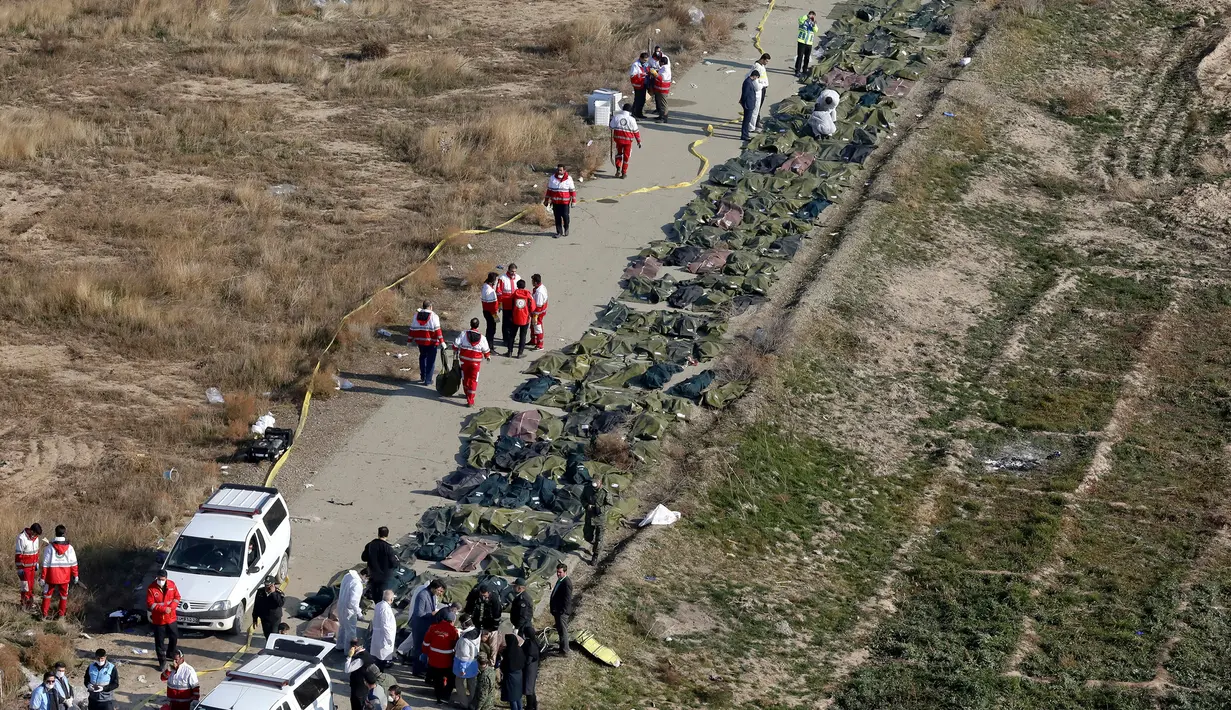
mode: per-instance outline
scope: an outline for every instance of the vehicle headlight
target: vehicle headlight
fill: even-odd
[[[230,610],[231,606],[227,600],[223,600],[214,603],[209,607],[209,611],[226,611]]]

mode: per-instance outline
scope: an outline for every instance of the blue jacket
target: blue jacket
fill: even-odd
[[[29,710],[55,710],[54,693],[48,690],[45,685],[41,684],[34,689],[30,700]]]
[[[750,111],[756,108],[757,103],[760,93],[760,89],[757,83],[756,78],[749,75],[744,80],[741,91],[740,105],[746,110]]]
[[[435,598],[428,587],[423,587],[413,599],[410,618],[410,625],[413,632],[424,632],[430,626],[435,609]]]

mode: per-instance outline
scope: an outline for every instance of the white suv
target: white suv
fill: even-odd
[[[226,677],[198,706],[198,710],[334,710],[330,677],[322,662],[333,648],[333,643],[305,638],[274,634],[268,640],[264,650],[237,669],[227,671]]]
[[[178,612],[178,622],[181,627],[239,633],[246,629],[248,616],[257,591],[267,575],[282,580],[286,578],[291,547],[290,519],[284,499],[276,488],[224,483],[201,507],[180,535],[163,566],[182,596]]]

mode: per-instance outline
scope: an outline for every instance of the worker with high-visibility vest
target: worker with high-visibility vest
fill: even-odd
[[[518,280],[516,290],[512,293],[513,308],[511,316],[513,328],[512,334],[520,336],[517,358],[521,358],[524,354],[527,332],[531,322],[531,314],[533,310],[533,295],[526,287],[526,281]],[[513,341],[512,336],[508,342],[506,357],[513,357]]]
[[[444,338],[441,323],[438,315],[433,312],[431,302],[424,300],[421,308],[412,319],[409,329],[409,340],[419,347],[419,367],[421,384],[427,385],[433,382],[438,348],[444,346]]]
[[[817,24],[815,11],[810,11],[805,15],[800,17],[798,26],[797,43],[797,55],[795,63],[794,73],[797,78],[802,78],[807,72],[814,43]]]
[[[629,76],[633,89],[634,99],[632,105],[632,114],[639,119],[644,119],[644,110],[646,99],[646,83],[650,60],[650,55],[643,51],[630,67]]]
[[[648,88],[653,94],[657,116],[656,121],[663,123],[669,123],[667,98],[669,94],[672,82],[672,68],[669,57],[656,48],[656,53],[652,57],[651,67],[648,74],[652,80],[652,85]]]
[[[543,325],[543,321],[548,308],[548,293],[540,274],[532,274],[532,289],[532,350],[542,350],[545,346],[545,339]]]
[[[489,343],[493,342],[500,310],[497,286],[499,274],[493,271],[488,273],[484,282],[481,286],[480,296],[482,312],[486,323],[486,337]]]
[[[454,348],[458,353],[459,360],[463,375],[462,384],[467,400],[467,407],[473,407],[477,393],[478,379],[481,365],[484,360],[490,361],[490,347],[485,337],[479,331],[480,322],[478,318],[472,318],[470,322],[470,329],[460,334],[454,344]]]
[[[36,521],[17,535],[15,549],[15,564],[20,585],[20,601],[23,609],[31,609],[34,604],[35,584],[39,577],[39,563],[42,528]]]
[[[512,329],[512,295],[519,277],[516,270],[518,266],[514,263],[510,263],[507,267],[506,272],[497,278],[496,289],[497,297],[502,313],[501,320],[502,339],[507,347],[510,343]]]

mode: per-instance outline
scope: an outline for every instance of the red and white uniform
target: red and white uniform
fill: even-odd
[[[497,281],[496,290],[498,301],[502,310],[506,311],[512,309],[512,293],[516,288],[516,284],[519,279],[519,275],[514,271],[500,276]]]
[[[43,550],[41,577],[44,585],[42,612],[45,617],[49,615],[53,592],[59,592],[59,602],[58,613],[62,618],[67,612],[68,586],[78,580],[78,566],[75,551],[71,544],[63,537],[55,537],[50,545]]]
[[[642,64],[640,60],[635,60],[632,65],[629,72],[630,81],[634,89],[640,90],[644,88],[646,79],[647,71],[646,65]]]
[[[200,701],[200,690],[198,678],[194,669],[186,662],[181,662],[178,668],[164,670],[161,676],[167,683],[168,710],[191,710],[194,702]]]
[[[468,404],[473,405],[477,391],[478,377],[481,365],[484,359],[490,360],[491,349],[485,337],[476,329],[462,332],[455,341],[454,348],[458,353],[463,376],[463,388]]]
[[[165,589],[159,587],[156,581],[151,583],[147,589],[146,605],[150,613],[150,620],[153,625],[167,625],[174,624],[177,620],[177,610],[181,597],[173,580],[167,579]]]
[[[667,64],[660,64],[656,61],[652,65],[656,74],[653,84],[652,91],[655,93],[666,95],[668,94],[672,83],[672,65],[669,61]]]
[[[576,191],[574,183],[570,175],[566,171],[561,178],[554,172],[548,177],[547,189],[544,197],[554,205],[567,205],[576,204]]]
[[[457,628],[450,622],[446,620],[436,622],[430,627],[424,637],[421,650],[427,657],[428,666],[437,669],[452,669],[455,649],[459,634]]]
[[[512,324],[519,327],[526,326],[530,324],[533,305],[533,297],[530,291],[523,288],[519,288],[514,291],[512,295]]]
[[[532,328],[533,346],[537,349],[543,350],[545,342],[543,322],[548,306],[548,292],[544,284],[540,283],[532,292],[532,306],[533,324]]]
[[[38,576],[40,537],[27,527],[16,537],[15,556],[15,564],[21,588],[20,600],[24,606],[33,603],[35,586]]]
[[[480,297],[482,309],[485,313],[495,314],[499,309],[499,301],[496,287],[483,282],[481,286]]]
[[[411,341],[420,347],[429,347],[440,346],[444,344],[444,338],[439,317],[429,309],[420,309],[412,319],[409,331],[409,337]]]
[[[633,141],[640,147],[641,141],[638,124],[632,114],[622,110],[614,112],[609,123],[615,148],[615,166],[618,173],[622,171],[627,173]]]

